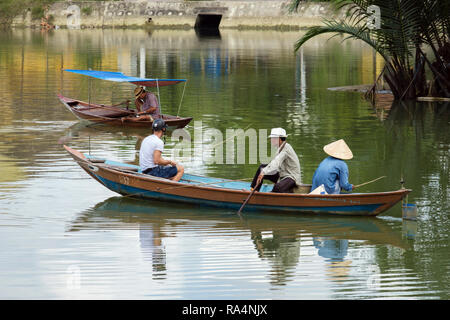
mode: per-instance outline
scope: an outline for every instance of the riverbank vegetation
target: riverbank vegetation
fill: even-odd
[[[320,34],[329,33],[345,35],[345,39],[358,39],[368,44],[384,58],[385,65],[379,77],[383,77],[388,84],[395,98],[399,100],[410,99],[428,95],[440,97],[450,98],[450,1],[430,0],[333,0],[336,10],[346,10],[346,17],[342,19],[325,19],[323,26],[312,27],[296,42],[295,49],[297,50],[310,39]],[[379,10],[378,25],[369,23],[375,20],[373,6],[377,6]],[[292,0],[291,5],[291,10],[295,11],[302,2],[298,0]]]
[[[31,20],[38,20],[44,17],[46,9],[52,4],[59,0],[2,0],[0,3],[0,26],[4,28],[9,28],[12,23],[14,18],[20,15],[25,15],[29,12],[31,12]]]
[[[65,0],[0,0],[0,28],[10,28],[14,19],[15,18],[21,15],[25,16],[29,11],[31,14],[31,19],[34,21],[38,21],[43,18],[47,20],[52,17],[47,17],[46,14],[47,10],[53,3],[63,1]],[[91,11],[90,7],[84,8],[83,14],[90,15]],[[92,1],[103,1],[101,0],[89,0]],[[115,0],[109,0],[112,1],[117,1]]]

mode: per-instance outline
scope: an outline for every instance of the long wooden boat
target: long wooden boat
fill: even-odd
[[[136,198],[153,199],[171,202],[178,202],[212,206],[238,210],[250,193],[250,183],[241,181],[205,177],[196,175],[184,174],[182,179],[177,182],[140,173],[138,166],[102,159],[98,159],[82,153],[65,145],[64,147],[78,164],[92,177],[109,189],[122,195]],[[294,193],[274,193],[270,192],[272,185],[263,184],[260,192],[256,192],[245,207],[245,211],[252,210],[278,211],[282,212],[349,215],[375,216],[387,210],[403,199],[412,190],[404,189],[387,192],[342,194],[334,195],[317,195]],[[307,193],[310,189],[310,185],[301,186]]]
[[[75,116],[81,120],[86,120],[98,123],[103,123],[108,125],[121,126],[140,128],[151,128],[153,122],[147,118],[137,117],[135,111],[113,106],[101,105],[86,102],[62,96],[63,95],[57,94],[59,99],[68,110],[72,112]],[[170,128],[183,128],[194,118],[190,117],[180,117],[169,115],[162,115],[163,119]]]

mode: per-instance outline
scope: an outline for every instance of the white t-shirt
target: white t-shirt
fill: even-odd
[[[162,140],[153,134],[154,135],[147,136],[142,142],[139,154],[139,165],[141,170],[143,171],[149,168],[152,168],[158,166],[154,162],[154,151],[158,149],[162,153],[164,149],[164,144]]]

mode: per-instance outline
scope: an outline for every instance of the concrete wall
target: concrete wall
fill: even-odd
[[[95,27],[137,27],[146,26],[158,28],[169,27],[181,27],[190,28],[194,26],[198,14],[222,14],[221,28],[293,28],[304,27],[321,24],[322,17],[329,17],[333,15],[329,3],[308,2],[300,5],[298,12],[292,14],[288,12],[290,1],[272,1],[268,0],[260,1],[184,1],[177,0],[160,1],[126,0],[128,1],[76,1],[58,2],[51,6],[48,12],[53,18],[53,24],[62,27],[74,28]],[[33,24],[29,18],[18,17],[14,23],[28,25]]]

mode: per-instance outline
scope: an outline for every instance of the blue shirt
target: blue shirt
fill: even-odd
[[[342,160],[329,156],[320,163],[313,176],[312,186],[311,191],[323,184],[327,193],[332,194],[336,193],[335,188],[336,181],[339,180],[340,189],[341,188],[347,191],[352,191],[352,184],[349,183],[348,180],[349,173],[347,164]]]

